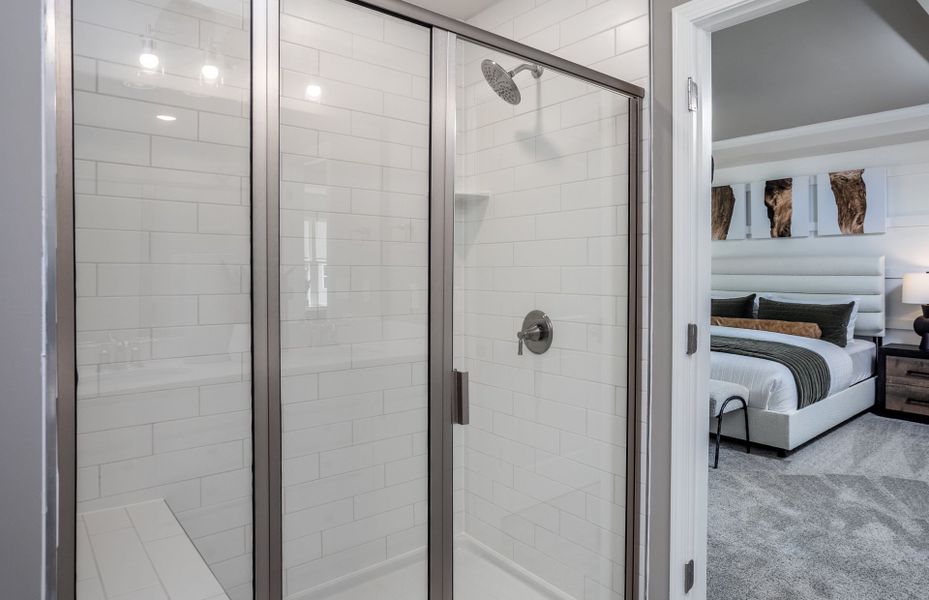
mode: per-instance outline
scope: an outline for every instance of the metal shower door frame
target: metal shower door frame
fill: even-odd
[[[452,402],[453,384],[453,329],[454,209],[454,171],[456,131],[455,56],[456,36],[448,31],[432,28],[431,73],[429,256],[428,439],[428,587],[430,600],[452,600],[454,591],[453,502],[453,427]]]
[[[642,282],[641,249],[642,215],[641,130],[644,91],[641,87],[400,0],[342,0],[427,27],[432,31],[431,64],[429,303],[429,452],[428,587],[430,600],[452,600],[454,574],[452,476],[452,327],[455,125],[455,41],[460,39],[511,55],[601,87],[628,98],[628,236],[627,461],[625,575],[625,598],[639,598],[642,471],[641,467],[642,351]],[[279,15],[280,0],[251,0],[251,211],[253,443],[254,599],[278,600],[282,599],[282,553],[280,301]],[[76,455],[76,334],[75,293],[72,48],[72,0],[45,0],[50,60],[46,63],[48,120],[56,123],[47,143],[55,174],[54,190],[49,192],[49,244],[53,244],[46,268],[49,292],[46,309],[53,326],[48,328],[46,344],[50,351],[47,432],[49,443],[47,470],[48,504],[46,587],[48,599],[71,600],[75,599]]]

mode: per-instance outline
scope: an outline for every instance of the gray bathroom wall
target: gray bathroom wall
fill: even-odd
[[[41,355],[43,342],[42,319],[42,96],[41,92],[42,60],[42,1],[4,3],[4,18],[0,20],[0,102],[0,274],[0,516],[0,585],[3,597],[12,600],[37,600],[42,598],[43,446],[42,428],[43,414]]]

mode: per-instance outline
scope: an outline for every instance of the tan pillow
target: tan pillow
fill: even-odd
[[[818,324],[814,323],[741,318],[711,317],[711,324],[720,326],[773,332],[817,339],[821,338],[822,332]]]

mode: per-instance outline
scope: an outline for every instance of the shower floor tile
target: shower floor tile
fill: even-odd
[[[78,563],[77,568],[77,600],[229,600],[224,591],[164,501],[160,499],[148,502],[86,513],[78,515],[77,532]]]

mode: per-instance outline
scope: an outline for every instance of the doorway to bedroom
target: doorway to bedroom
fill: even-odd
[[[704,136],[711,191],[697,220],[709,240],[699,275],[702,303],[711,312],[709,335],[698,337],[696,371],[707,391],[709,422],[700,440],[707,440],[706,597],[721,600],[853,598],[922,598],[929,581],[924,565],[929,553],[929,341],[920,350],[923,307],[929,300],[929,205],[925,202],[929,169],[929,40],[917,32],[929,29],[929,7],[915,0],[890,3],[867,0],[809,0],[711,31],[705,55],[712,65],[699,80],[702,99],[696,126]]]

